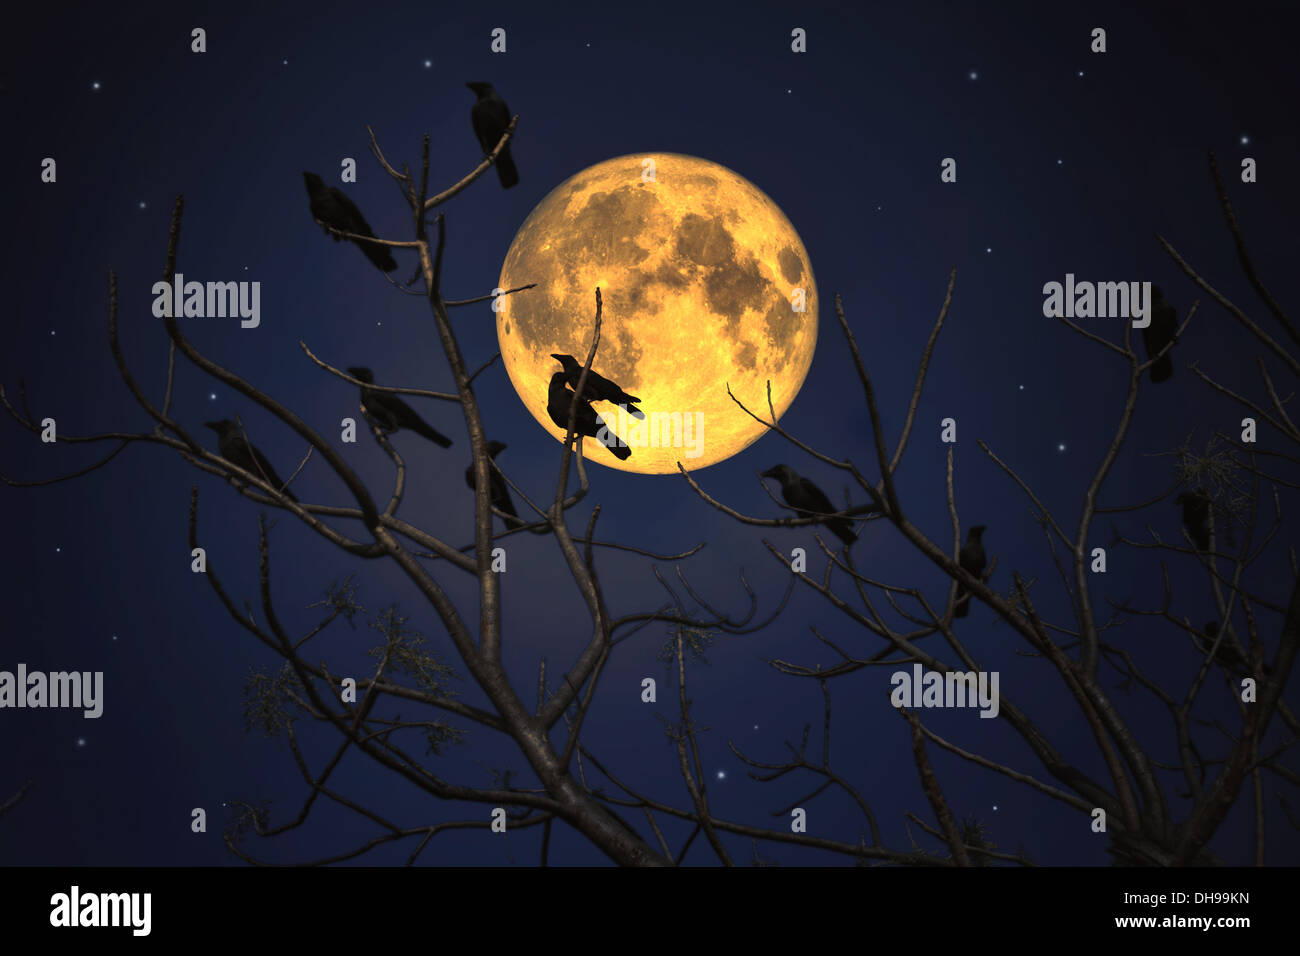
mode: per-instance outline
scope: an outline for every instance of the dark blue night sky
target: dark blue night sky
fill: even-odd
[[[879,478],[869,412],[830,303],[838,292],[878,395],[890,453],[906,414],[917,364],[955,268],[956,287],[897,481],[907,519],[951,552],[940,419],[956,417],[955,496],[963,528],[985,523],[993,589],[1006,596],[1018,569],[1045,619],[1073,629],[1072,609],[1028,499],[976,444],[981,440],[1028,483],[1073,537],[1084,492],[1113,435],[1129,382],[1127,364],[1042,313],[1044,282],[1078,279],[1157,282],[1182,320],[1194,299],[1202,305],[1173,351],[1174,379],[1142,386],[1132,424],[1099,505],[1137,505],[1173,487],[1175,447],[1240,433],[1241,407],[1198,380],[1190,365],[1254,400],[1267,402],[1255,361],[1265,350],[1163,253],[1157,231],[1215,288],[1297,354],[1242,273],[1207,167],[1213,149],[1260,277],[1291,315],[1297,205],[1294,41],[1277,23],[1287,5],[892,4],[868,11],[856,4],[398,4],[265,4],[241,14],[222,4],[26,10],[7,32],[3,72],[6,320],[0,384],[69,434],[153,429],[122,383],[108,347],[108,272],[118,274],[122,348],[145,393],[161,400],[168,342],[149,290],[162,274],[173,199],[185,195],[178,270],[196,278],[261,281],[261,327],[243,331],[233,319],[181,319],[184,332],[202,352],[292,408],[328,438],[385,502],[392,465],[370,438],[338,444],[337,420],[356,411],[356,389],[315,367],[298,342],[335,365],[371,365],[384,383],[455,390],[426,300],[396,293],[354,247],[330,241],[311,219],[300,173],[314,169],[335,186],[341,157],[358,159],[358,182],[343,186],[381,237],[411,239],[410,212],[366,147],[370,124],[390,159],[418,168],[421,135],[431,135],[433,189],[456,182],[480,161],[466,80],[491,80],[520,119],[513,150],[521,184],[505,192],[492,172],[447,204],[446,298],[489,294],[515,231],[553,186],[602,159],[644,151],[682,152],[723,164],[755,183],[785,211],[808,249],[823,305],[813,369],[781,424],[807,444]],[[198,483],[200,537],[225,588],[258,617],[258,505],[161,447],[138,444],[95,472],[48,487],[0,489],[5,554],[0,669],[104,671],[104,716],[92,721],[70,710],[0,710],[0,805],[31,780],[25,799],[0,819],[0,865],[243,865],[222,843],[231,802],[269,803],[272,826],[294,818],[307,790],[284,740],[246,731],[240,694],[250,671],[278,671],[280,661],[229,617],[188,557],[189,488]],[[861,658],[886,646],[801,583],[776,621],[754,634],[718,636],[687,677],[710,808],[719,819],[789,832],[787,807],[802,800],[812,835],[854,845],[869,828],[854,800],[805,771],[759,784],[727,744],[760,762],[781,763],[810,722],[809,759],[821,761],[822,696],[817,681],[777,674],[769,659],[829,668],[839,659],[812,631]],[[808,548],[813,579],[826,570],[811,527],[745,527],[707,505],[680,477],[626,474],[591,464],[592,493],[569,517],[575,535],[601,502],[597,537],[669,554],[708,544],[680,566],[702,598],[737,617],[747,610],[740,570],[758,595],[758,619],[776,610],[790,576],[762,544]],[[457,673],[462,700],[486,705],[428,604],[393,562],[353,559],[286,514],[269,511],[276,606],[291,634],[311,630],[326,586],[354,574],[365,615],[334,625],[304,656],[338,674],[370,675],[377,634],[366,621],[393,603]],[[662,653],[670,629],[655,623],[613,650],[581,740],[618,779],[663,803],[692,808],[664,722],[681,720]],[[918,780],[907,722],[888,705],[890,668],[870,667],[832,681],[832,767],[870,803],[888,849],[948,852],[905,815],[937,825]],[[955,817],[978,819],[1000,851],[1050,865],[1109,865],[1108,842],[1084,813],[930,745],[927,753]],[[502,637],[511,682],[531,705],[542,656],[553,688],[589,639],[591,619],[551,536],[511,536]],[[1099,624],[1112,616],[1107,600],[1159,610],[1166,564],[1174,616],[1198,626],[1217,612],[1196,556],[1110,545],[1113,534],[1185,547],[1173,492],[1143,510],[1096,516],[1087,542],[1109,549],[1107,572],[1088,581]],[[954,628],[977,662],[1079,771],[1113,787],[1089,727],[1056,671],[983,602]],[[455,443],[448,451],[399,432],[410,487],[400,514],[459,548],[473,541],[473,496],[462,481],[471,446],[457,405],[408,399]],[[500,465],[528,493],[550,499],[561,448],[526,412],[499,361],[474,383],[488,435],[509,445]],[[293,470],[304,443],[253,402],[178,359],[174,414],[212,449],[203,421],[238,416],[283,474]],[[437,800],[355,750],[344,756],[329,785],[403,827],[487,818],[489,805]],[[783,517],[754,475],[784,461],[842,502],[846,477],[772,434],[697,477],[707,491],[749,516]],[[306,862],[348,852],[384,831],[371,820],[324,800],[300,829],[240,846],[263,861]],[[1129,616],[1102,635],[1180,699],[1202,662],[1185,633],[1159,618]],[[1286,548],[1296,542],[1295,445],[1261,425],[1259,448],[1293,455],[1271,461],[1285,517],[1246,578],[1253,593],[1283,609],[1293,588]],[[884,520],[862,523],[852,557],[861,574],[920,590],[941,609],[949,579]],[[442,780],[488,788],[504,770],[525,790],[537,782],[509,737],[453,719],[469,736],[426,763]],[[982,720],[970,709],[917,712],[948,741],[1060,787],[1005,720]],[[542,829],[444,832],[419,857],[425,865],[536,866]],[[598,576],[614,617],[661,606],[676,563],[598,548]],[[86,468],[113,448],[47,444],[0,414],[0,473],[33,482]],[[1097,680],[1153,761],[1178,766],[1170,711],[1103,660]],[[1281,808],[1300,809],[1295,786],[1264,770],[1268,864],[1300,864],[1300,838]],[[1253,794],[1249,780],[1208,846],[1223,862],[1254,861]],[[450,313],[470,367],[497,351],[495,319],[486,303]],[[1217,668],[1209,673],[1194,715],[1238,734],[1239,713]],[[550,863],[603,866],[609,859],[567,824],[551,832]],[[311,504],[351,502],[340,481],[314,460],[292,486]],[[438,561],[429,567],[476,630],[477,580]],[[761,856],[784,865],[848,866],[850,856],[760,841]],[[317,769],[338,749],[336,732],[305,718],[296,725],[306,760]],[[1232,743],[1214,726],[1192,725],[1211,779]],[[1174,820],[1187,816],[1181,772],[1156,769]],[[419,841],[408,837],[357,858],[367,864],[402,864]],[[1255,607],[1268,661],[1280,645],[1282,614]],[[1255,548],[1273,525],[1272,484],[1263,482]],[[1284,399],[1297,381],[1271,353],[1267,365]],[[683,862],[714,866],[718,858],[701,835]],[[754,858],[748,837],[722,836],[737,863]],[[584,759],[587,784],[616,796],[617,788]],[[1289,733],[1275,715],[1262,750],[1283,746]],[[1079,320],[1116,343],[1122,321]],[[662,820],[675,854],[691,825]],[[958,159],[958,183],[940,183],[942,158]],[[641,702],[643,677],[659,680],[658,704]],[[1106,28],[1108,52],[1090,53],[1090,30]],[[1242,158],[1257,160],[1258,183],[1239,182]],[[790,52],[792,28],[807,30],[808,53]],[[619,811],[655,846],[641,811]],[[192,808],[208,811],[207,833],[190,832]],[[207,53],[190,52],[192,28],[207,30]],[[496,26],[507,29],[508,53],[488,49]],[[40,182],[43,158],[57,159],[57,183]],[[922,646],[958,665],[940,636]],[[862,608],[842,573],[836,591]],[[1294,752],[1276,760],[1295,779]],[[398,250],[404,280],[414,254]]]

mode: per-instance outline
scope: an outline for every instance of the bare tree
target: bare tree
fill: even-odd
[[[439,833],[489,828],[487,812],[462,819],[397,822],[356,801],[330,783],[342,757],[353,748],[438,800],[507,808],[511,831],[540,828],[540,860],[546,864],[555,821],[563,821],[613,861],[629,865],[680,864],[699,836],[723,865],[734,863],[734,843],[745,837],[752,848],[752,864],[768,863],[757,843],[784,843],[854,859],[862,864],[945,865],[1030,864],[1024,854],[999,853],[977,820],[957,823],[928,755],[931,745],[1090,815],[1104,809],[1119,860],[1152,864],[1203,862],[1212,859],[1205,847],[1249,775],[1256,791],[1258,854],[1263,861],[1264,814],[1259,771],[1267,769],[1293,785],[1297,775],[1281,763],[1295,737],[1261,748],[1275,710],[1295,733],[1294,717],[1280,699],[1300,639],[1300,589],[1286,606],[1248,589],[1247,572],[1264,548],[1251,549],[1263,481],[1273,485],[1274,531],[1281,526],[1280,487],[1295,487],[1262,470],[1256,451],[1236,444],[1223,467],[1247,474],[1244,545],[1236,554],[1208,553],[1158,540],[1128,542],[1153,552],[1195,554],[1219,598],[1222,624],[1192,687],[1171,695],[1105,633],[1127,615],[1155,614],[1191,636],[1206,637],[1173,612],[1169,594],[1160,610],[1114,607],[1111,620],[1100,624],[1089,593],[1089,534],[1098,516],[1119,510],[1097,504],[1108,472],[1119,455],[1138,397],[1139,378],[1157,356],[1140,361],[1126,331],[1122,347],[1070,325],[1129,364],[1129,393],[1114,438],[1091,483],[1072,537],[1011,468],[983,443],[986,456],[1022,488],[1038,515],[1051,559],[1076,612],[1070,626],[1044,621],[1035,610],[1028,580],[1015,571],[1010,594],[989,587],[996,558],[979,579],[963,570],[957,560],[961,524],[954,503],[953,451],[946,460],[951,546],[934,543],[912,521],[894,478],[910,437],[927,370],[950,306],[955,274],[922,356],[905,423],[891,455],[871,382],[837,296],[834,308],[856,366],[874,431],[877,479],[870,480],[851,459],[835,459],[808,446],[777,423],[769,396],[768,418],[750,414],[812,457],[851,476],[870,502],[837,514],[885,521],[951,579],[946,599],[938,606],[917,588],[872,579],[856,569],[848,550],[833,551],[818,538],[826,564],[821,576],[794,569],[785,555],[765,540],[773,558],[790,568],[789,585],[766,618],[742,573],[749,611],[739,619],[715,610],[690,582],[682,564],[702,546],[672,556],[595,538],[601,506],[595,504],[581,534],[568,527],[568,513],[590,493],[573,400],[551,499],[532,501],[489,454],[471,372],[448,317],[448,309],[493,297],[446,301],[441,294],[447,223],[428,214],[467,188],[496,161],[515,131],[516,116],[491,155],[454,186],[429,196],[429,138],[425,136],[419,177],[389,163],[371,131],[374,158],[399,187],[412,215],[413,240],[345,238],[417,251],[418,274],[456,392],[368,384],[371,389],[457,403],[463,413],[475,463],[475,541],[462,548],[398,516],[406,490],[406,464],[372,421],[370,434],[392,462],[393,483],[384,504],[330,444],[287,406],[202,354],[185,338],[174,316],[163,317],[171,343],[164,394],[159,404],[143,392],[124,359],[119,343],[116,276],[110,276],[110,348],[131,395],[155,422],[152,432],[59,435],[59,441],[117,446],[99,463],[66,476],[11,485],[42,485],[90,473],[134,443],[165,445],[196,468],[231,480],[244,497],[301,521],[331,545],[368,560],[392,561],[431,610],[456,654],[454,666],[436,656],[395,607],[372,616],[380,637],[370,678],[357,680],[350,699],[335,667],[308,661],[303,653],[328,627],[364,612],[353,579],[333,584],[314,607],[322,608],[321,620],[295,636],[280,622],[272,577],[271,524],[259,517],[260,614],[239,605],[210,563],[206,575],[218,602],[284,664],[274,673],[253,674],[244,693],[249,725],[284,734],[307,791],[297,816],[273,826],[263,805],[242,801],[225,839],[231,850],[250,862],[264,862],[246,848],[246,835],[271,838],[304,825],[322,796],[373,822],[378,835],[361,845],[307,864],[355,858],[380,845],[405,841],[413,863]],[[999,715],[1026,741],[1052,782],[1015,770],[933,734],[915,712],[901,708],[931,819],[908,815],[941,850],[888,847],[869,801],[831,761],[832,685],[863,669],[916,662],[942,674],[982,669],[952,629],[953,605],[960,584],[1025,640],[1031,654],[1046,659],[1091,727],[1109,779],[1097,780],[1078,768],[1028,716],[1004,696]],[[697,738],[702,729],[688,691],[689,667],[716,636],[764,629],[786,606],[796,585],[813,589],[873,648],[846,647],[847,639],[813,634],[842,660],[830,669],[774,659],[770,665],[793,678],[816,680],[823,696],[820,755],[809,753],[810,724],[800,743],[775,762],[731,748],[761,782],[796,774],[810,778],[810,791],[782,814],[835,788],[860,809],[863,830],[836,839],[724,819],[712,810]],[[640,791],[581,740],[583,724],[611,654],[625,640],[650,625],[668,625],[666,659],[675,668],[678,719],[666,726],[688,801],[683,805]],[[491,555],[496,541],[528,530],[553,535],[575,588],[587,608],[591,633],[558,682],[540,660],[533,703],[503,668],[500,582]],[[290,483],[315,456],[339,477],[352,500],[343,503],[297,503],[261,477],[203,448],[170,412],[177,351],[202,372],[261,405],[307,444]],[[1197,740],[1193,711],[1199,689],[1224,645],[1250,644],[1248,680],[1259,684],[1257,698],[1243,705],[1225,757],[1207,758],[1208,744]],[[671,580],[651,570],[667,596],[660,605],[616,615],[607,607],[595,560],[597,546],[620,549],[676,565]],[[1100,681],[1102,663],[1166,702],[1173,717],[1178,761],[1168,766],[1147,755]],[[527,762],[533,779],[516,786],[511,773],[499,773],[492,787],[443,780],[436,758],[472,732],[502,734]],[[494,534],[489,469],[496,469],[522,503],[528,526]],[[765,527],[814,526],[826,516],[768,518],[743,515],[708,494],[683,467],[684,480],[705,501],[743,523]],[[337,742],[331,758],[314,768],[299,743],[299,723],[318,724]],[[446,575],[471,575],[477,582],[477,606],[469,614],[448,596]],[[163,279],[170,283],[177,269],[183,199],[173,211]],[[580,394],[601,342],[602,294],[595,289],[592,341],[574,396]],[[1178,818],[1159,772],[1179,773],[1192,805]],[[449,689],[453,667],[464,668],[485,704],[468,704]],[[0,391],[0,399],[18,423],[39,434],[21,385],[18,408]],[[1253,323],[1183,267],[1267,346],[1281,349]],[[304,353],[324,372],[359,387],[362,384],[300,343]],[[199,547],[200,510],[196,486],[188,509],[190,547]],[[1264,372],[1275,417],[1295,431]],[[674,850],[664,820],[688,833]],[[410,751],[412,734],[426,743],[423,757]],[[924,638],[941,635],[944,657]],[[1265,643],[1274,640],[1271,662],[1265,664]],[[396,709],[419,707],[417,720]]]
[[[1089,482],[1072,535],[1016,471],[982,440],[979,447],[1027,497],[1073,615],[1068,623],[1045,620],[1036,610],[1025,575],[1013,570],[1011,591],[1004,596],[988,586],[997,558],[977,580],[958,563],[961,534],[954,493],[954,450],[947,446],[947,502],[953,537],[945,549],[914,524],[894,479],[909,441],[930,360],[951,305],[955,273],[920,361],[908,411],[892,455],[888,452],[873,385],[837,296],[834,307],[860,379],[874,432],[878,480],[872,483],[850,459],[836,460],[805,444],[778,424],[769,397],[768,419],[740,408],[817,460],[849,474],[874,503],[848,512],[882,509],[882,518],[953,580],[944,606],[936,607],[916,588],[867,577],[855,568],[848,552],[834,553],[818,538],[828,564],[821,581],[806,571],[791,572],[858,628],[885,643],[871,656],[814,633],[841,661],[830,669],[776,659],[770,663],[785,674],[818,681],[825,696],[823,757],[820,764],[807,760],[802,745],[792,762],[765,765],[736,750],[743,760],[773,777],[800,769],[842,787],[829,768],[830,684],[863,669],[915,662],[942,674],[983,669],[952,628],[958,585],[968,588],[1058,673],[1090,728],[1109,779],[1096,779],[1079,769],[1080,756],[1065,755],[1016,703],[1003,694],[999,714],[1027,744],[1055,784],[974,753],[929,731],[915,714],[899,710],[910,726],[918,772],[939,828],[912,817],[926,832],[947,842],[953,862],[968,863],[972,851],[989,858],[977,823],[958,829],[924,753],[926,741],[1089,815],[1103,809],[1116,863],[1146,865],[1204,864],[1218,862],[1206,847],[1249,777],[1254,795],[1255,861],[1264,863],[1266,826],[1261,770],[1270,770],[1284,784],[1300,784],[1300,775],[1283,763],[1300,732],[1295,715],[1281,698],[1300,640],[1300,578],[1293,545],[1289,550],[1288,599],[1269,598],[1260,560],[1283,526],[1282,492],[1300,486],[1260,464],[1264,456],[1280,465],[1299,463],[1300,436],[1260,356],[1257,364],[1270,407],[1230,391],[1198,369],[1197,376],[1271,426],[1269,449],[1219,433],[1202,454],[1186,443],[1176,450],[1175,481],[1164,493],[1134,506],[1104,507],[1098,502],[1133,421],[1142,374],[1173,347],[1172,341],[1145,362],[1137,356],[1128,323],[1118,345],[1058,316],[1066,326],[1128,364],[1128,389],[1110,445]],[[1200,562],[1220,615],[1212,627],[1195,626],[1176,610],[1167,566],[1162,563],[1165,589],[1158,609],[1111,602],[1111,616],[1103,622],[1091,595],[1092,532],[1099,515],[1150,509],[1183,487],[1208,496],[1212,521],[1211,548],[1163,541],[1148,525],[1148,541],[1115,534],[1115,542],[1163,555],[1188,554]],[[1136,616],[1162,619],[1203,654],[1203,663],[1188,687],[1174,693],[1141,669],[1129,649],[1106,634]],[[1113,696],[1101,685],[1103,663],[1121,678],[1121,690],[1134,683],[1163,703],[1172,717],[1171,761],[1162,763],[1144,750]],[[1207,756],[1215,742],[1197,741],[1197,706],[1208,674],[1219,669],[1241,717],[1237,728],[1211,725],[1230,745],[1220,757]],[[1278,358],[1296,380],[1300,362],[1235,305],[1204,281],[1162,236],[1157,239],[1190,278]],[[1292,342],[1300,344],[1295,328],[1255,273],[1212,154],[1210,167],[1243,271]],[[744,515],[710,496],[684,468],[680,471],[702,499],[744,524],[772,525],[772,520]],[[1159,771],[1182,776],[1184,808],[1176,810]],[[1269,749],[1264,743],[1275,712],[1290,732]],[[941,634],[951,654],[947,659],[920,646],[921,639]],[[1218,550],[1236,523],[1244,528],[1236,551]],[[1255,542],[1260,511],[1272,504],[1272,526]],[[791,561],[765,540],[772,557],[790,567]],[[1296,823],[1284,798],[1278,797],[1288,824]],[[1187,312],[1180,335],[1196,315],[1198,302]]]

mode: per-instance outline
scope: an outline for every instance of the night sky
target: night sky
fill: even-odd
[[[1293,39],[1275,23],[1287,5],[1119,6],[858,4],[398,4],[259,5],[256,14],[161,3],[124,11],[28,9],[6,38],[3,73],[6,320],[0,384],[70,435],[153,429],[121,381],[108,347],[108,273],[118,274],[122,349],[147,396],[162,400],[168,343],[149,291],[162,273],[173,200],[185,195],[178,270],[199,279],[261,281],[261,327],[244,330],[233,319],[181,319],[199,350],[292,408],[330,440],[385,502],[392,464],[370,438],[338,444],[338,419],[356,412],[356,390],[313,365],[298,342],[336,366],[370,365],[384,383],[455,390],[426,300],[397,293],[352,245],[332,242],[311,219],[300,173],[313,169],[354,198],[379,236],[411,239],[408,207],[366,148],[370,124],[390,159],[418,168],[422,135],[432,137],[431,188],[453,184],[480,162],[466,80],[490,80],[520,119],[512,150],[522,181],[505,192],[492,171],[446,205],[445,297],[489,294],[516,230],[549,190],[583,168],[624,153],[676,151],[726,165],[761,188],[793,222],[811,257],[823,307],[812,371],[781,424],[804,442],[880,477],[862,389],[830,303],[838,292],[876,388],[891,454],[907,409],[917,364],[955,268],[954,296],[897,480],[907,517],[946,550],[952,548],[939,420],[956,417],[955,497],[963,528],[984,523],[995,589],[1006,595],[1019,569],[1045,618],[1072,627],[1069,603],[1025,494],[978,447],[982,439],[1075,535],[1083,493],[1110,440],[1124,402],[1128,365],[1041,312],[1046,281],[1155,281],[1182,318],[1196,298],[1202,306],[1173,351],[1174,379],[1142,386],[1131,429],[1098,503],[1136,505],[1172,488],[1174,447],[1240,431],[1241,409],[1194,377],[1193,362],[1225,386],[1261,400],[1256,342],[1162,252],[1157,231],[1218,290],[1282,337],[1240,269],[1206,164],[1214,150],[1260,277],[1291,312],[1298,147]],[[198,483],[200,537],[224,586],[259,617],[256,504],[163,447],[136,444],[103,468],[56,485],[0,491],[6,553],[0,669],[104,671],[104,716],[93,721],[72,710],[0,710],[0,804],[31,780],[25,799],[0,820],[0,864],[243,865],[221,841],[232,801],[269,802],[271,825],[292,819],[307,791],[284,740],[246,730],[240,694],[250,671],[279,670],[276,656],[230,619],[188,556],[189,488]],[[816,681],[777,674],[768,659],[831,667],[838,656],[812,631],[864,658],[885,646],[801,583],[778,618],[757,633],[719,636],[687,675],[711,809],[720,818],[789,831],[783,808],[802,799],[812,834],[855,844],[868,827],[852,800],[804,772],[756,783],[727,744],[762,762],[782,762],[810,722],[809,758],[821,760],[822,696]],[[617,473],[589,448],[592,492],[568,519],[576,535],[599,502],[598,538],[669,554],[708,544],[680,566],[699,595],[735,616],[746,612],[742,568],[764,618],[777,608],[790,576],[762,544],[808,548],[813,578],[826,570],[811,527],[745,527],[709,506],[678,476]],[[342,675],[370,676],[371,615],[395,603],[443,661],[457,668],[462,699],[484,704],[434,613],[395,564],[346,556],[293,518],[269,509],[276,607],[291,634],[311,630],[326,586],[353,575],[367,613],[334,625],[304,656]],[[656,623],[614,649],[583,730],[583,742],[620,780],[678,808],[691,807],[663,721],[681,719],[661,651],[671,632]],[[832,766],[870,802],[888,848],[948,851],[904,816],[934,822],[913,762],[908,725],[888,704],[890,668],[869,668],[833,681]],[[954,816],[979,820],[998,849],[1050,865],[1108,865],[1107,842],[1084,814],[930,745],[929,754]],[[531,704],[543,655],[552,688],[590,637],[590,618],[550,536],[511,536],[502,633],[512,683]],[[1077,767],[1110,785],[1090,730],[1057,673],[983,603],[955,628],[982,667]],[[455,444],[448,450],[399,432],[410,487],[400,514],[459,548],[473,541],[473,496],[462,481],[471,446],[456,404],[407,399]],[[1089,586],[1101,622],[1109,600],[1159,609],[1163,560],[1173,583],[1172,613],[1198,625],[1216,612],[1195,557],[1118,547]],[[509,445],[500,465],[529,494],[550,499],[562,449],[526,412],[499,361],[474,382],[488,435]],[[254,403],[178,358],[174,414],[212,449],[203,421],[238,416],[284,476],[295,467],[305,443]],[[772,434],[696,477],[708,492],[748,516],[783,517],[755,473],[786,462],[842,502],[847,477]],[[404,827],[487,817],[488,805],[440,803],[371,760],[350,751],[330,785]],[[262,860],[299,863],[347,852],[382,832],[370,819],[323,801],[302,828],[241,846]],[[861,572],[945,601],[949,580],[884,521],[866,522],[851,553]],[[1185,634],[1161,621],[1133,616],[1105,635],[1178,695],[1201,663]],[[500,770],[533,787],[528,764],[507,737],[452,719],[470,735],[427,763],[444,780],[489,787]],[[47,444],[0,415],[0,472],[15,482],[47,479],[88,467],[113,448]],[[965,709],[918,712],[954,744],[1056,784],[1009,725]],[[613,616],[660,607],[676,563],[598,548],[599,577]],[[424,865],[537,865],[540,828],[498,835],[475,829],[441,834],[419,857]],[[1103,663],[1099,679],[1154,761],[1178,763],[1166,708]],[[1088,544],[1108,547],[1113,532],[1185,545],[1172,493],[1143,510],[1097,517]],[[1285,551],[1296,535],[1294,488],[1280,486],[1286,520],[1248,575],[1256,592],[1285,607],[1291,586]],[[1268,863],[1300,863],[1300,840],[1278,803],[1300,808],[1294,788],[1264,772]],[[1252,795],[1248,784],[1209,846],[1226,863],[1253,861]],[[487,303],[451,312],[471,368],[498,350],[494,317]],[[305,502],[350,504],[342,483],[314,459],[292,486]],[[567,825],[551,833],[551,863],[602,866],[608,859]],[[429,565],[476,631],[476,580],[439,562]],[[762,858],[785,865],[849,865],[851,857],[761,842]],[[1218,671],[1210,673],[1196,715],[1241,726]],[[318,768],[337,748],[333,730],[299,721],[304,756]],[[361,864],[401,864],[416,846],[409,838],[357,858]],[[1158,770],[1176,820],[1186,813],[1181,774]],[[1207,761],[1228,750],[1219,730],[1195,726]],[[1268,656],[1277,648],[1281,616],[1258,611]],[[1088,330],[1121,342],[1123,320],[1090,319]],[[752,861],[749,839],[723,837],[734,860]],[[664,833],[676,853],[691,827],[667,820]],[[341,158],[357,158],[358,182],[338,183]],[[684,863],[717,864],[701,837]],[[641,703],[643,677],[658,679],[658,704]],[[942,158],[958,160],[958,182],[940,182]],[[1089,52],[1092,28],[1107,30],[1107,53]],[[1242,158],[1257,160],[1258,183],[1240,182]],[[507,29],[507,53],[490,52],[492,28]],[[207,833],[190,832],[192,808],[207,809]],[[190,52],[192,28],[206,29],[207,52]],[[790,51],[793,28],[807,30],[807,53]],[[1296,385],[1270,356],[1282,397]],[[43,158],[57,159],[57,182],[40,181]],[[1257,539],[1273,521],[1269,489]],[[617,788],[584,762],[592,786]],[[1289,449],[1261,428],[1260,448]],[[415,254],[396,251],[405,280]],[[926,646],[956,664],[940,637]],[[1286,739],[1275,716],[1267,745]]]

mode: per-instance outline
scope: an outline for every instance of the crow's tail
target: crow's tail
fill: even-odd
[[[954,618],[959,617],[963,618],[968,616],[970,608],[970,592],[963,587],[959,587],[957,598],[953,614]]]
[[[494,501],[494,505],[502,512],[510,516],[504,519],[508,528],[513,529],[525,526],[527,523],[519,517],[508,490],[503,490],[499,500]]]
[[[846,544],[851,544],[857,540],[857,535],[852,529],[852,523],[845,519],[832,519],[825,522],[826,527]]]
[[[359,241],[358,245],[366,256],[377,268],[386,273],[396,270],[398,266],[388,247]]]
[[[418,434],[435,443],[444,448],[450,447],[452,443],[451,439],[443,435],[421,420],[418,419],[409,423],[409,427]]]
[[[500,180],[502,186],[507,189],[517,185],[519,181],[519,177],[511,155],[509,145],[507,145],[498,156],[496,162]]]

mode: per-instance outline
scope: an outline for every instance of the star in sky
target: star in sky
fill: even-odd
[[[216,392],[215,394],[214,392],[209,394],[209,398],[211,401],[215,401],[217,397]]]
[[[83,737],[78,737],[76,740],[76,746],[79,748],[84,748],[87,743],[87,739]]]
[[[96,90],[96,91],[101,89],[101,85],[99,81],[93,81],[91,85],[92,90]]]
[[[1057,452],[1063,452],[1066,450],[1066,446],[1064,442],[1060,442],[1057,446]]]
[[[118,640],[118,635],[113,633],[112,638],[113,642]]]
[[[718,770],[716,776],[717,780],[726,780],[726,774],[725,770]]]
[[[986,254],[991,254],[992,250],[991,247],[986,247]]]
[[[282,60],[282,65],[288,65],[288,60],[287,58]]]
[[[1057,158],[1056,163],[1058,166],[1063,165],[1063,161],[1061,158]]]
[[[425,59],[423,62],[423,66],[427,69],[431,68],[433,64],[431,59]]]
[[[979,76],[978,71],[973,69],[968,72],[968,79],[972,81],[978,80]]]
[[[55,330],[51,330],[50,334],[53,336],[57,333],[56,332]]]
[[[142,210],[146,209],[147,205],[146,201],[142,200],[138,202],[138,208]]]
[[[1247,145],[1250,143],[1250,139],[1248,135],[1243,134],[1240,138],[1241,145]]]
[[[1085,75],[1083,70],[1079,70],[1077,73],[1078,78],[1079,77],[1083,77]]]
[[[1023,384],[1020,384],[1019,386],[1019,390],[1023,391],[1025,387]]]

